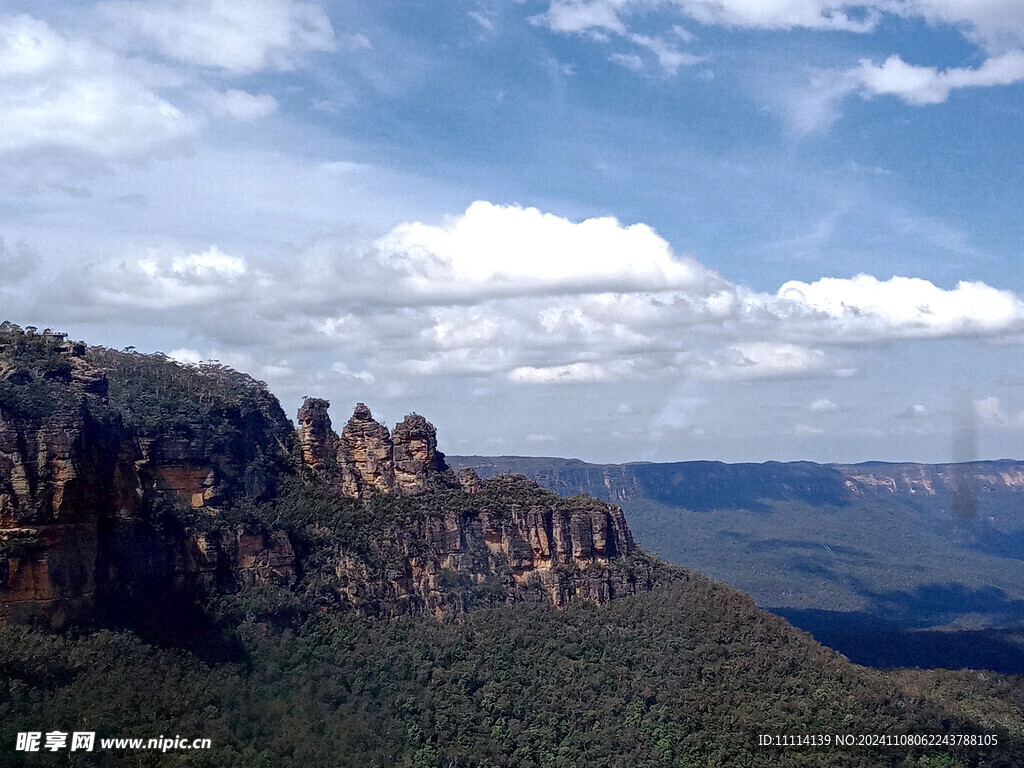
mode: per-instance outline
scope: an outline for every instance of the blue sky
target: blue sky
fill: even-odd
[[[559,0],[359,3],[306,0],[114,0],[42,4],[12,0],[0,13],[0,315],[24,325],[59,328],[94,343],[163,351],[185,361],[218,359],[266,380],[292,413],[305,394],[329,398],[339,427],[359,399],[389,424],[416,410],[435,422],[447,453],[557,454],[592,460],[950,460],[971,433],[980,458],[1020,457],[1024,434],[1024,130],[1024,11],[1017,0]]]

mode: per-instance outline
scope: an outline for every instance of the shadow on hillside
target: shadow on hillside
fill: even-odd
[[[871,601],[871,608],[866,612],[900,628],[915,629],[946,626],[967,615],[984,617],[986,626],[1007,627],[1024,624],[1024,600],[1009,599],[1003,590],[993,587],[970,588],[958,583],[921,585],[911,591],[900,591],[888,593],[876,593],[865,589],[860,592]]]
[[[842,653],[856,663],[868,666],[967,669],[985,669],[1003,673],[1024,674],[1024,601],[1009,599],[1002,590],[991,587],[972,589],[960,584],[930,584],[908,592],[867,593],[873,604],[870,610],[854,612],[768,608],[799,628],[812,634],[819,642]],[[963,617],[983,619],[985,624],[1002,628],[996,629],[940,629]]]

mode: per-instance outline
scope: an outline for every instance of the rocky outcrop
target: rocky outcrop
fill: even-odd
[[[620,509],[592,499],[562,499],[519,475],[483,481],[470,469],[454,476],[437,447],[436,428],[422,416],[410,413],[389,432],[360,402],[339,435],[333,431],[326,400],[308,397],[299,411],[297,441],[276,400],[256,381],[223,367],[181,366],[161,356],[91,349],[56,338],[39,339],[0,328],[0,624],[42,619],[59,625],[70,618],[161,613],[161,606],[183,606],[202,593],[228,593],[258,582],[312,590],[328,585],[338,608],[382,617],[410,613],[448,614],[495,602],[544,599],[560,606],[578,598],[601,602],[649,588],[650,570],[633,557],[633,540]],[[303,536],[324,536],[324,550],[297,555],[287,534],[251,516],[246,524],[227,522],[220,512],[235,501],[272,499],[279,471],[299,475],[295,456],[344,501],[328,513],[347,521],[340,532],[302,518],[303,497],[292,525],[305,526]]]
[[[436,486],[440,477],[444,477],[444,484],[450,484],[452,477],[437,446],[436,429],[425,418],[417,414],[408,415],[392,432],[374,419],[370,410],[364,403],[358,403],[339,437],[333,432],[327,411],[329,404],[327,400],[308,398],[298,413],[298,437],[304,463],[345,498],[364,499],[374,494],[416,495]]]
[[[424,612],[439,615],[464,611],[479,603],[546,600],[559,607],[579,598],[599,603],[650,589],[650,568],[630,558],[635,546],[621,509],[593,499],[561,499],[521,476],[503,476],[477,484],[471,503],[459,512],[412,516],[386,528],[374,541],[374,556],[368,560],[386,563],[379,569],[369,568],[367,558],[340,551],[335,560],[336,591],[345,605],[367,615],[393,615]]]
[[[481,488],[481,479],[474,469],[464,466],[459,468],[456,478],[460,486],[465,493],[472,495],[479,493]]]
[[[91,615],[105,596],[114,594],[140,574],[165,573],[168,589],[177,584],[209,585],[289,578],[294,568],[294,554],[282,535],[220,534],[212,546],[182,530],[172,534],[154,528],[154,511],[165,500],[198,510],[245,495],[258,497],[272,485],[270,456],[282,453],[290,428],[285,418],[285,431],[265,401],[224,425],[178,418],[174,430],[144,436],[130,426],[110,403],[107,371],[89,361],[84,344],[67,342],[60,336],[40,337],[5,329],[0,336],[0,365],[4,372],[0,400],[0,623],[41,618],[60,625],[68,618]],[[214,553],[219,578],[206,578],[203,558],[188,553]],[[147,569],[139,563],[164,565]]]
[[[433,478],[447,469],[444,463],[443,455],[437,451],[436,429],[425,418],[417,414],[410,414],[396,426],[392,434],[393,445],[394,485],[395,491],[407,495],[423,493],[431,487]]]
[[[310,467],[322,467],[327,464],[336,462],[339,440],[332,428],[331,420],[328,413],[329,401],[318,398],[305,398],[298,412],[298,438],[303,462]]]
[[[341,435],[341,446],[338,459],[343,479],[343,494],[351,498],[362,498],[374,492],[388,493],[394,490],[394,478],[393,443],[388,429],[373,419],[370,409],[362,403],[358,403],[351,417],[346,424]]]

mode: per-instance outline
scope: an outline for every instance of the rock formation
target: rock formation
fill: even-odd
[[[90,348],[55,337],[39,338],[3,327],[0,331],[0,624],[43,619],[52,623],[134,610],[133,606],[183,605],[203,593],[227,593],[261,581],[299,590],[328,588],[338,609],[385,617],[422,612],[440,615],[496,602],[546,599],[558,606],[576,598],[600,602],[649,588],[651,569],[633,555],[633,541],[620,509],[592,499],[562,499],[518,475],[481,481],[471,469],[454,475],[437,449],[436,429],[422,415],[409,414],[389,432],[361,402],[338,436],[333,430],[326,400],[308,397],[299,411],[297,435],[264,385],[224,367],[182,366],[161,356]],[[348,539],[315,524],[303,536],[321,537],[323,548],[300,562],[288,534],[269,523],[227,523],[219,514],[237,501],[273,501],[279,474],[300,477],[303,464],[337,496],[339,519],[351,520]],[[316,489],[317,482],[307,475],[304,488]]]
[[[308,397],[298,412],[298,437],[304,463],[345,498],[364,499],[376,493],[384,494],[415,495],[426,491],[435,485],[438,478],[444,476],[447,483],[451,477],[442,453],[437,451],[436,429],[425,418],[417,414],[408,415],[391,432],[373,418],[370,409],[363,403],[357,404],[340,437],[333,432],[328,412],[329,401]]]
[[[83,344],[7,331],[0,338],[0,367],[4,372],[0,394],[0,624],[42,617],[58,625],[70,617],[92,615],[98,602],[144,571],[148,580],[167,589],[186,583],[214,582],[203,575],[211,557],[217,560],[221,584],[226,570],[239,585],[253,580],[290,579],[295,563],[290,543],[279,534],[266,536],[237,531],[211,542],[184,530],[169,538],[155,531],[154,509],[164,500],[198,509],[242,495],[259,496],[272,486],[267,456],[284,451],[280,441],[291,432],[283,415],[246,410],[230,430],[217,431],[208,424],[180,420],[175,430],[146,436],[131,428],[111,405],[106,371],[90,362]]]
[[[442,454],[437,451],[436,429],[423,417],[414,413],[405,417],[395,428],[392,434],[393,443],[394,487],[397,492],[408,495],[412,495],[424,492],[430,488],[432,478],[446,470]]]
[[[351,417],[344,427],[341,437],[341,447],[338,459],[343,475],[343,494],[352,498],[362,498],[374,492],[388,493],[394,490],[394,475],[393,444],[388,429],[374,420],[370,411],[363,403],[358,403]]]
[[[631,559],[635,546],[621,509],[593,499],[562,499],[521,476],[506,475],[476,483],[470,500],[464,499],[458,511],[408,517],[386,527],[375,540],[373,559],[389,563],[382,571],[366,567],[367,559],[340,552],[334,556],[338,595],[345,605],[367,615],[392,615],[425,612],[437,615],[468,610],[473,602],[548,600],[559,607],[577,598],[599,603],[650,589],[651,570],[643,561]]]

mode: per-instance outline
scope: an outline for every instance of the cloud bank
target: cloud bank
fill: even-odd
[[[1012,342],[1024,333],[1024,299],[1014,292],[967,280],[945,289],[921,278],[858,276],[783,283],[775,293],[757,291],[729,281],[691,256],[677,254],[651,227],[603,217],[575,221],[527,207],[479,201],[439,223],[407,221],[355,252],[349,243],[327,240],[273,259],[257,259],[211,247],[201,252],[151,249],[90,265],[82,275],[78,293],[94,306],[128,314],[143,323],[184,322],[214,350],[268,344],[273,358],[283,360],[304,350],[332,356],[334,374],[355,381],[412,381],[420,377],[457,376],[503,381],[513,385],[604,384],[634,380],[739,381],[799,377],[845,377],[855,374],[859,348],[897,340],[960,338]],[[240,327],[238,317],[253,319]],[[826,411],[821,401],[811,410]]]

